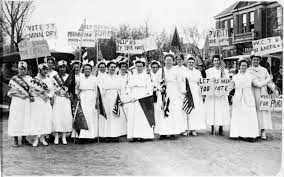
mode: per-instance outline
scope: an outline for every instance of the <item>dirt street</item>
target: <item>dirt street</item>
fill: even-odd
[[[121,138],[126,142],[116,143],[106,143],[74,144],[70,141],[68,145],[49,145],[47,148],[42,145],[36,148],[28,146],[24,146],[17,148],[12,147],[12,139],[7,136],[7,117],[2,118],[0,123],[3,128],[2,153],[3,162],[2,167],[5,175],[105,175],[232,175],[236,176],[243,175],[275,175],[279,172],[281,164],[282,124],[282,114],[274,114],[273,119],[274,130],[268,132],[268,140],[264,141],[260,140],[254,143],[228,139],[229,134],[228,127],[225,130],[225,136],[214,136],[210,135],[209,130],[201,131],[197,137],[180,137],[176,140],[158,140],[141,143],[130,143],[125,141],[125,137]]]

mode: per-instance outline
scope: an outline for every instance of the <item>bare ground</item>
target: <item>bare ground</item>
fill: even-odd
[[[36,148],[28,146],[22,146],[19,148],[12,148],[12,139],[7,136],[7,117],[1,119],[0,123],[3,128],[2,151],[2,172],[6,175],[90,175],[188,175],[232,175],[236,176],[243,175],[275,175],[279,172],[281,164],[282,124],[282,114],[276,112],[273,116],[273,122],[274,130],[268,133],[268,139],[265,141],[259,140],[254,143],[228,139],[229,134],[228,127],[225,130],[225,136],[214,136],[210,135],[209,130],[203,131],[196,137],[180,137],[176,140],[158,140],[142,143],[130,143],[126,141],[125,137],[122,137],[123,142],[117,143],[106,143],[74,144],[70,141],[68,145],[49,145],[47,148],[42,145]]]

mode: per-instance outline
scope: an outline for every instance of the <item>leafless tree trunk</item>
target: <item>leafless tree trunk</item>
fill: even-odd
[[[1,10],[2,15],[0,18],[0,23],[1,27],[6,34],[10,37],[10,52],[14,52],[15,46],[17,47],[18,43],[25,38],[24,33],[23,33],[27,23],[34,8],[33,3],[33,1],[4,1],[3,9],[2,7]]]

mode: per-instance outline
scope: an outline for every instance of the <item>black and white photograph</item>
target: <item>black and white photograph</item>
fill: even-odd
[[[2,100],[0,105],[1,111],[1,175],[6,176],[280,176],[284,175],[282,99],[283,65],[283,1],[187,0],[0,0],[0,48]]]

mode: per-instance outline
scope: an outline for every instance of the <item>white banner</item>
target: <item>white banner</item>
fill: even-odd
[[[213,79],[203,78],[199,81],[199,87],[200,85],[202,95],[210,95],[221,96],[225,96],[229,95],[230,89],[230,88],[232,84],[230,80],[231,79],[224,79],[226,78],[219,79],[215,79],[215,82],[213,82]]]
[[[143,45],[142,40],[125,39],[117,39],[116,42],[116,53],[123,53],[138,54],[142,54],[143,52]]]
[[[96,39],[93,32],[87,32],[73,31],[69,31],[67,35],[68,41],[67,40],[68,45],[73,46],[80,46],[80,43],[82,47],[95,47],[96,41]],[[81,44],[81,40],[82,38],[82,42]]]
[[[144,52],[147,52],[148,51],[157,49],[156,41],[154,37],[147,37],[149,38],[142,39],[143,46],[144,48]]]
[[[270,95],[266,94],[268,95],[261,95],[260,100],[260,105],[259,109],[261,110],[278,111],[282,111],[282,95],[276,96]]]
[[[57,29],[55,23],[49,23],[51,24],[46,24],[32,25],[28,25],[27,27],[28,39],[30,40],[34,40],[51,39],[56,39],[57,37]]]
[[[81,25],[81,26],[79,30],[79,31],[83,31],[83,30],[87,32],[94,32],[94,36],[100,39],[110,39],[111,37],[111,28],[112,30],[111,26],[101,25]]]
[[[276,36],[278,37],[263,38],[265,39],[256,40],[252,41],[253,49],[256,55],[264,55],[272,53],[281,52],[282,52],[283,48],[282,45],[282,41],[280,36]]]
[[[229,43],[228,30],[226,29],[217,29],[215,30],[210,30],[209,33],[209,46],[211,47],[216,46],[220,46],[218,45],[222,46],[229,45]]]
[[[49,48],[48,44],[46,40],[32,41],[24,40],[20,42],[18,46],[19,46],[19,51],[21,60],[31,59],[40,57],[51,56],[49,49]]]

